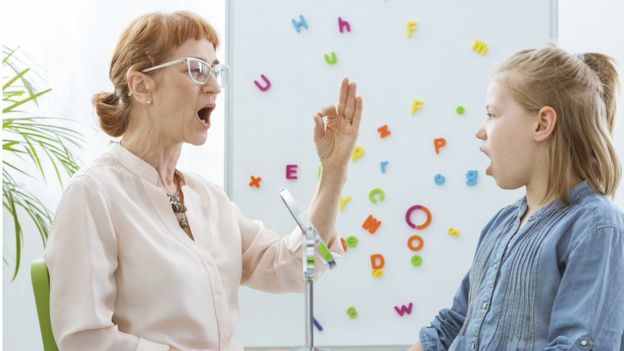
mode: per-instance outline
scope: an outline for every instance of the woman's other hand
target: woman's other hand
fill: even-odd
[[[333,105],[328,106],[324,108],[314,116],[315,123],[314,136],[317,151],[323,170],[323,174],[332,173],[338,175],[342,175],[346,174],[347,165],[353,151],[358,136],[363,104],[362,98],[356,95],[356,84],[353,82],[350,83],[348,78],[343,78],[341,83],[339,95],[338,108]],[[322,118],[326,117],[325,122]]]

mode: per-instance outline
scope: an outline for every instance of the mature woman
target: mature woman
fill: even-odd
[[[190,349],[237,350],[243,349],[231,340],[238,320],[238,289],[241,284],[272,292],[301,291],[303,287],[301,272],[301,233],[297,231],[283,238],[245,217],[220,188],[196,175],[182,172],[175,167],[184,142],[200,146],[205,142],[217,96],[226,83],[228,67],[216,59],[217,37],[213,28],[197,15],[187,12],[177,12],[172,14],[153,13],[140,17],[127,27],[117,44],[110,67],[110,77],[116,91],[94,95],[93,101],[103,130],[113,137],[121,136],[121,143],[112,143],[103,155],[76,174],[68,186],[59,205],[45,255],[51,278],[51,316],[54,335],[61,350],[186,350]],[[356,85],[345,79],[341,84],[337,108],[331,105],[315,115],[314,141],[324,171],[307,214],[333,252],[342,253],[335,226],[339,195],[347,177],[347,164],[357,137],[363,102],[356,94]]]

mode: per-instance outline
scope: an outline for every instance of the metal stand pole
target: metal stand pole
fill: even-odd
[[[314,340],[313,305],[314,307],[313,298],[313,279],[306,279],[305,298],[305,346],[296,350],[297,351],[328,351],[327,349],[319,348],[314,346]]]
[[[313,307],[314,305],[313,292],[315,265],[315,254],[318,252],[324,265],[330,268],[334,268],[336,263],[327,246],[323,241],[318,232],[307,218],[300,213],[297,207],[294,199],[287,189],[283,188],[280,191],[280,196],[302,230],[302,245],[303,276],[305,283],[305,347],[296,349],[296,351],[329,351],[314,346],[314,318]]]

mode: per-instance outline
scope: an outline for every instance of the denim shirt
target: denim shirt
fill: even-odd
[[[482,231],[471,268],[463,280],[450,309],[442,309],[430,325],[420,330],[420,340],[425,350],[604,350],[612,351],[624,350],[624,213],[608,198],[594,191],[588,183],[582,181],[569,192],[571,202],[568,206],[557,200],[539,210],[520,229],[520,221],[527,208],[526,198],[500,210]]]

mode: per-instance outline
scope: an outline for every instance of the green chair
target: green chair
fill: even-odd
[[[37,259],[32,262],[31,267],[31,276],[39,322],[44,350],[45,351],[59,351],[52,333],[50,315],[50,298],[49,275],[47,267],[43,259]]]

